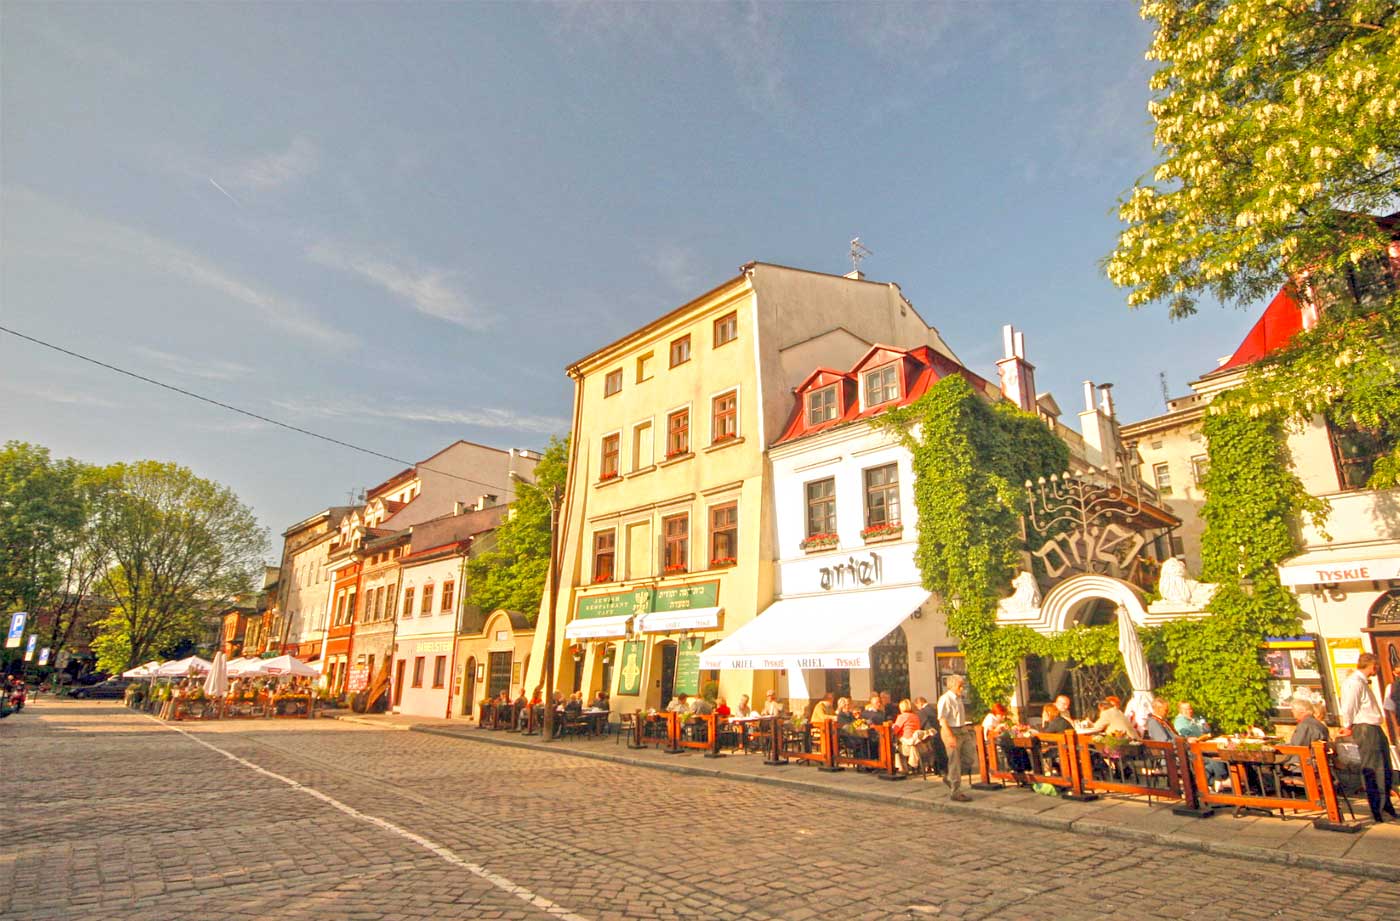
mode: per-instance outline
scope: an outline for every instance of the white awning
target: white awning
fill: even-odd
[[[1400,552],[1384,546],[1369,555],[1354,551],[1348,554],[1334,550],[1314,551],[1299,555],[1280,564],[1278,570],[1283,585],[1295,586],[1395,580],[1400,579]]]
[[[633,616],[632,614],[614,616],[576,619],[568,623],[565,627],[564,634],[566,639],[597,639],[626,637],[628,625]]]
[[[719,628],[723,607],[704,607],[682,610],[649,613],[639,616],[637,626],[640,633],[667,633],[688,630],[702,630]]]
[[[931,593],[919,586],[846,592],[777,601],[756,618],[701,654],[700,669],[815,669],[870,668],[870,649],[925,603]]]

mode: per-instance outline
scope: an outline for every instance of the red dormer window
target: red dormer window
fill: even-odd
[[[867,372],[862,376],[865,390],[865,406],[872,407],[896,400],[900,397],[899,373],[897,362],[892,362]]]
[[[812,427],[837,418],[839,410],[838,385],[833,384],[812,392],[806,396],[806,416],[807,426]]]

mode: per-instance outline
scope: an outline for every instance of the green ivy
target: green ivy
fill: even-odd
[[[974,695],[984,700],[1006,699],[1012,691],[1020,658],[1040,649],[1041,637],[1025,628],[999,629],[995,621],[997,599],[1004,596],[1021,547],[1020,518],[1024,503],[1023,482],[1068,469],[1068,449],[1039,418],[1005,402],[991,403],[960,376],[949,376],[911,405],[884,414],[880,425],[899,434],[912,456],[915,503],[919,511],[917,561],[926,588],[940,596],[949,631],[959,638]]]

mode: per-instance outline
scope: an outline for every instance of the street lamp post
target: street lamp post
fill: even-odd
[[[547,491],[536,483],[529,481],[515,471],[510,471],[510,477],[523,485],[534,490],[550,504],[550,551],[547,587],[548,599],[545,629],[544,663],[542,701],[543,706],[542,741],[554,741],[554,705],[553,701],[554,665],[555,612],[557,601],[559,570],[559,508],[563,490],[558,485]]]

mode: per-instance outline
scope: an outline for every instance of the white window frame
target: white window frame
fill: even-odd
[[[881,406],[898,401],[901,395],[900,380],[900,369],[898,365],[901,360],[897,358],[861,372],[860,377],[860,383],[862,395],[862,408],[870,408],[876,406]],[[894,394],[891,398],[875,402],[871,398],[869,383],[869,377],[877,373],[882,374],[887,370],[892,371],[894,376]]]
[[[808,392],[804,399],[804,421],[806,427],[810,427],[838,419],[840,415],[840,395],[837,390],[842,384],[835,382]],[[831,411],[830,417],[816,421],[812,421],[812,397],[830,392],[832,394]]]

